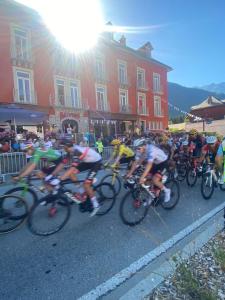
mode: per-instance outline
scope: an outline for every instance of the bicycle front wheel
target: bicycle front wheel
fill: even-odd
[[[139,189],[137,189],[128,191],[125,195],[121,202],[120,207],[120,216],[124,224],[131,226],[134,226],[142,222],[145,217],[146,217],[151,202],[150,196],[146,190],[137,188]]]
[[[203,198],[207,200],[211,198],[213,194],[215,186],[214,179],[213,179],[211,174],[207,174],[207,173],[203,175],[201,185],[201,193],[203,197]]]
[[[107,183],[111,184],[114,188],[115,192],[115,195],[118,196],[121,190],[121,182],[118,176],[113,174],[109,174],[109,175],[104,176],[101,181],[100,183]]]
[[[161,204],[164,209],[172,209],[176,206],[179,201],[180,197],[180,188],[179,183],[175,180],[169,180],[169,181],[165,183],[166,188],[170,189],[171,193],[170,194],[170,200],[167,202],[162,201],[162,203]]]
[[[12,194],[13,195],[5,195],[1,197],[0,198],[0,234],[8,233],[13,231],[24,223],[28,214],[28,206],[25,200],[22,198]]]
[[[18,187],[11,189],[5,193],[5,195],[12,194],[13,194],[20,197],[24,199],[25,198],[30,208],[37,200],[38,202],[38,197],[36,193],[30,188],[25,189],[25,188],[21,186],[22,187]]]
[[[28,227],[31,232],[36,235],[43,236],[48,236],[54,234],[62,229],[68,221],[70,216],[71,210],[70,205],[67,199],[61,196],[51,199],[49,194],[48,196],[43,198],[34,204],[34,205],[31,209],[28,219]]]
[[[197,174],[196,170],[192,169],[194,168],[189,168],[187,171],[186,178],[187,184],[191,187],[192,187],[196,184],[197,180]]]
[[[115,189],[114,188],[111,184],[104,182],[94,187],[94,190],[98,201],[101,207],[97,213],[99,216],[107,214],[113,207],[115,203],[116,197]]]

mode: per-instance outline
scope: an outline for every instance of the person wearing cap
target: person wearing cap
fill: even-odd
[[[220,156],[219,147],[220,149],[220,143],[217,138],[216,136],[207,136],[206,139],[206,145],[203,146],[202,150],[202,154],[200,158],[200,162],[202,162],[205,158],[209,163],[213,163],[215,165],[215,169],[217,169],[222,175],[223,173],[221,167],[221,163],[219,158]],[[219,184],[223,184],[223,176],[221,176],[218,181]]]
[[[151,173],[153,177],[152,178],[153,184],[165,193],[164,201],[165,203],[170,201],[171,194],[171,190],[165,186],[162,182],[162,174],[168,167],[168,160],[169,158],[167,154],[161,149],[152,144],[150,140],[149,141],[144,138],[134,141],[134,146],[137,150],[135,159],[130,170],[127,174],[126,178],[130,178],[136,169],[142,164],[146,161],[145,169],[140,178],[139,181],[140,184],[144,184],[147,176]]]
[[[45,177],[46,181],[49,181],[52,177],[56,175],[63,169],[65,162],[60,152],[51,148],[47,149],[45,147],[44,141],[40,141],[39,144],[40,144],[40,148],[35,149],[34,145],[32,144],[28,144],[24,146],[24,150],[29,157],[31,157],[29,162],[25,167],[20,173],[18,176],[14,177],[15,182],[16,181],[29,175],[33,172],[40,161],[41,160],[45,160],[46,164],[45,165],[37,175],[41,180]]]
[[[74,144],[69,140],[62,140],[61,143],[67,153],[74,158],[74,162],[72,163],[70,167],[60,178],[60,180],[64,180],[68,178],[75,182],[78,180],[76,175],[80,172],[89,171],[83,185],[79,190],[79,193],[75,193],[72,200],[78,203],[81,203],[85,201],[85,194],[88,195],[91,201],[93,208],[92,212],[91,212],[90,216],[94,216],[100,208],[100,204],[99,204],[96,196],[94,191],[92,187],[93,181],[97,174],[97,173],[101,168],[102,163],[102,159],[101,155],[91,148],[78,145]]]
[[[134,161],[135,157],[134,151],[132,149],[125,145],[125,141],[124,143],[121,139],[113,139],[111,143],[112,146],[114,146],[113,152],[110,158],[106,164],[107,165],[112,161],[114,160],[114,162],[111,167],[115,167],[119,165],[120,164],[128,164],[128,167]]]

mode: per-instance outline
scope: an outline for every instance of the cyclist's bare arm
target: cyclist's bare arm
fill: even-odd
[[[60,180],[67,180],[65,179],[71,178],[71,180],[76,181],[76,175],[74,174],[78,173],[78,170],[74,167],[70,167],[61,177],[60,175]]]
[[[132,164],[130,171],[127,173],[127,177],[130,177],[137,168],[143,163],[145,159],[138,159],[140,160],[135,160]]]
[[[36,163],[32,163],[34,162],[30,163],[26,166],[24,170],[22,170],[22,172],[16,177],[14,178],[16,179],[20,180],[19,179],[24,177],[27,176],[32,173],[32,172],[35,168],[36,167]]]
[[[148,162],[142,175],[140,179],[140,183],[143,183],[145,179],[151,170],[152,168],[153,163],[152,162]]]
[[[53,176],[57,175],[64,167],[64,163],[60,163],[52,173]]]

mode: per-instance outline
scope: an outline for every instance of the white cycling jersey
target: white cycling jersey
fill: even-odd
[[[78,145],[74,145],[73,147],[74,151],[80,151],[78,152],[82,153],[79,158],[82,161],[88,163],[97,162],[101,160],[102,158],[100,154],[95,151],[95,150],[88,147],[83,147]]]
[[[136,160],[145,159],[149,162],[156,164],[156,165],[161,163],[167,160],[168,158],[168,156],[164,151],[152,144],[148,144],[146,148],[146,152],[143,154],[136,154]]]

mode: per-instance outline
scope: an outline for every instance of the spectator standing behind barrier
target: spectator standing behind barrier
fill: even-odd
[[[101,138],[99,136],[98,140],[97,140],[95,145],[97,149],[97,151],[102,157],[103,152],[103,148],[104,148]]]

